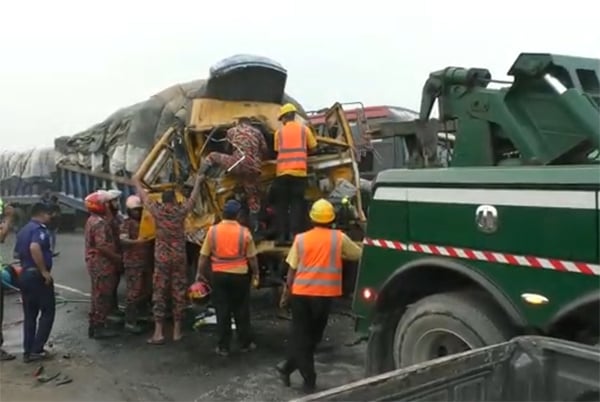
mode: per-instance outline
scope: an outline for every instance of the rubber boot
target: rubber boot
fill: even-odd
[[[140,334],[143,332],[143,328],[134,321],[132,322],[126,322],[124,327],[126,331],[127,331],[133,334]]]
[[[113,323],[118,324],[123,324],[125,321],[124,313],[119,310],[116,310],[108,315],[107,320]]]
[[[290,377],[291,373],[288,367],[287,361],[284,361],[277,364],[275,368],[279,375],[279,377],[282,382],[284,386],[289,387],[291,386],[291,382]]]
[[[115,337],[119,335],[119,333],[113,329],[109,328],[105,326],[98,326],[93,329],[93,338],[96,339],[103,339]]]
[[[308,394],[313,393],[315,392],[316,388],[316,375],[312,375],[305,378],[303,384],[302,388],[303,392]]]

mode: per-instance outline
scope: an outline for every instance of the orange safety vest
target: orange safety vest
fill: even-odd
[[[249,235],[248,230],[237,222],[221,222],[212,226],[211,233],[211,264],[213,272],[228,272],[233,269],[248,266],[246,254]]]
[[[298,122],[292,121],[285,124],[280,130],[278,134],[278,146],[277,163],[276,167],[277,173],[288,170],[307,170],[307,127]]]
[[[296,240],[299,262],[292,287],[292,295],[338,297],[342,295],[342,232],[338,230],[315,228],[297,236]]]

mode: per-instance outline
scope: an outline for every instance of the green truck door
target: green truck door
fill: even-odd
[[[587,290],[591,291],[598,287],[598,276],[600,269],[598,265],[599,225],[597,191],[573,190],[554,190],[539,188],[504,189],[411,187],[395,189],[396,197],[408,200],[409,237],[411,242],[408,250],[416,254],[430,254],[455,258],[484,275],[507,295],[531,324],[541,325],[561,307]],[[526,303],[522,296],[525,292],[543,295],[549,299],[548,304],[532,306]]]

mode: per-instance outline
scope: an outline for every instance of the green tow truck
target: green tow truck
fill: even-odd
[[[382,128],[389,135],[406,135],[412,139],[412,169],[383,170],[374,181],[362,259],[358,274],[353,304],[357,331],[368,337],[367,374],[376,374],[476,348],[504,342],[518,335],[542,335],[590,344],[599,343],[600,293],[600,214],[599,210],[600,172],[598,153],[600,146],[600,60],[545,54],[521,53],[508,73],[515,79],[500,89],[487,69],[450,67],[431,74],[424,87],[419,119]],[[434,141],[439,132],[455,136],[454,146],[447,154],[449,168],[443,168]],[[435,100],[439,107],[439,120],[429,120]]]

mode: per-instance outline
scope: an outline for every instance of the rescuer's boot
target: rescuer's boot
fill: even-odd
[[[290,373],[287,367],[287,361],[285,361],[278,364],[277,364],[275,368],[279,375],[280,380],[281,380],[284,385],[284,386],[289,387],[291,386]]]
[[[118,324],[123,324],[125,320],[124,315],[120,312],[118,310],[112,313],[107,316],[107,320],[113,323]]]
[[[119,333],[113,329],[103,326],[98,326],[93,329],[93,338],[96,339],[103,339],[115,337],[119,335]]]
[[[302,388],[304,393],[311,393],[315,392],[316,388],[316,375],[311,375],[304,378],[303,386]]]
[[[126,322],[124,327],[126,331],[127,331],[133,334],[140,334],[143,332],[143,328],[135,322]]]

